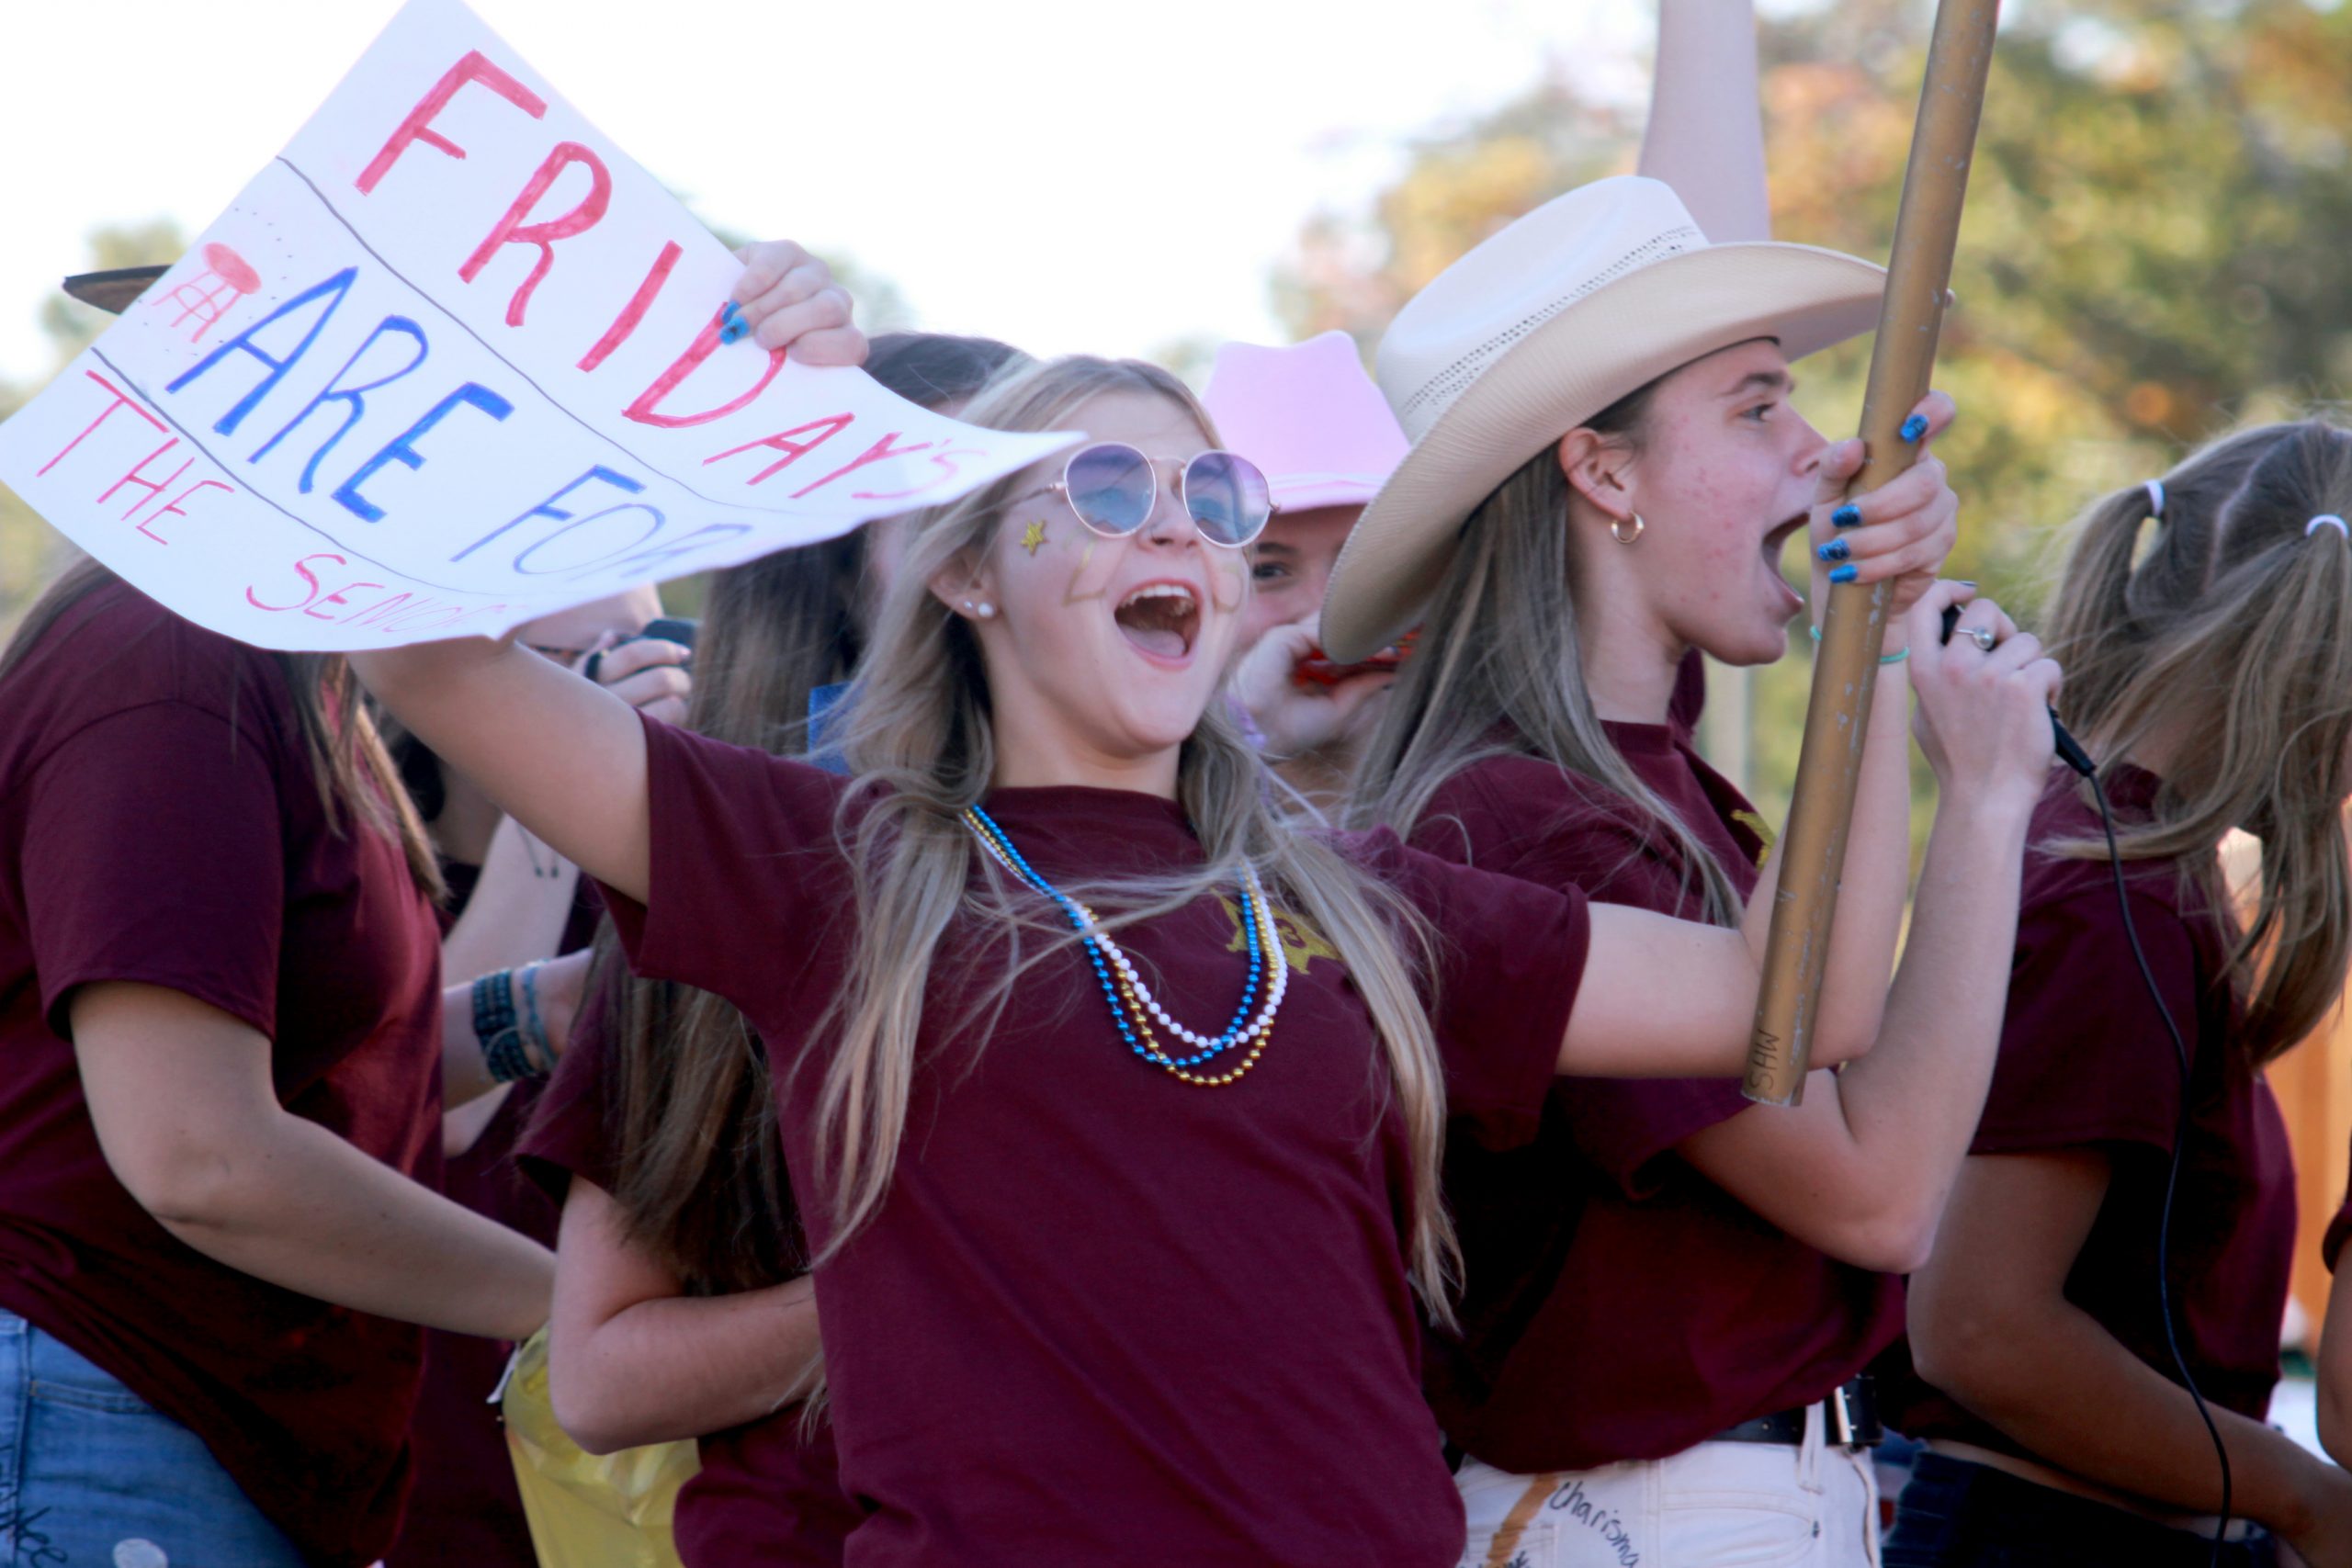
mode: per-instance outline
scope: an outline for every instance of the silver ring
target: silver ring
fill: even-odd
[[[1996,635],[1992,629],[1984,627],[1966,628],[1968,634],[1983,652],[1989,653],[1995,649],[1998,640]]]

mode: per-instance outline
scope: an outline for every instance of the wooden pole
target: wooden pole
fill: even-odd
[[[1882,584],[1833,587],[1818,650],[1792,810],[1785,840],[1745,1087],[1750,1100],[1792,1106],[1802,1099],[1891,589]],[[1939,0],[1860,427],[1869,454],[1849,493],[1876,490],[1910,467],[1918,448],[1899,439],[1899,427],[1929,385],[1995,38],[1999,0]]]

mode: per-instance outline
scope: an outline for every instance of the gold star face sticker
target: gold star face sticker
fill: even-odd
[[[1033,557],[1046,541],[1046,526],[1042,520],[1033,520],[1027,525],[1020,543],[1022,547]]]

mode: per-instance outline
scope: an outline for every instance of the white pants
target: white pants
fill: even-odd
[[[1822,1407],[1810,1410],[1804,1446],[1707,1441],[1665,1460],[1622,1462],[1589,1472],[1516,1476],[1466,1458],[1457,1477],[1468,1517],[1465,1568],[1879,1568],[1879,1501],[1870,1450],[1825,1446]]]

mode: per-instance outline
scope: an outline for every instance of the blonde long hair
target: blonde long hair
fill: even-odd
[[[1618,752],[1591,702],[1579,642],[1579,565],[1569,537],[1570,487],[1549,445],[1492,491],[1471,514],[1427,616],[1358,767],[1348,820],[1357,827],[1383,823],[1413,834],[1446,781],[1486,757],[1530,755],[1604,786],[1640,812],[1649,841],[1659,846],[1700,896],[1699,918],[1728,926],[1740,919],[1741,901],[1724,868]],[[1585,426],[1638,449],[1640,426],[1654,381],[1586,422]]]
[[[986,558],[1020,474],[913,519],[903,564],[880,611],[862,671],[843,704],[842,750],[854,775],[839,822],[853,873],[859,925],[848,976],[822,1028],[840,1036],[820,1088],[816,1150],[833,1180],[833,1233],[820,1265],[877,1213],[889,1190],[907,1118],[933,956],[952,924],[998,934],[1012,961],[988,965],[1001,976],[953,1026],[985,1038],[1022,974],[1077,939],[983,858],[981,879],[970,878],[975,849],[958,814],[984,795],[996,765],[989,689],[980,649],[969,625],[937,601],[928,586],[941,571]],[[1204,852],[1197,870],[1067,888],[1114,929],[1150,919],[1216,892],[1246,859],[1273,897],[1313,922],[1337,949],[1381,1039],[1369,1089],[1391,1096],[1408,1131],[1413,1176],[1408,1261],[1413,1283],[1430,1311],[1446,1320],[1459,1258],[1437,1185],[1444,1103],[1442,1075],[1417,979],[1429,972],[1427,928],[1403,901],[1321,839],[1288,829],[1274,812],[1261,762],[1214,701],[1181,750],[1177,792]],[[1174,377],[1145,363],[1073,356],[1017,370],[976,399],[963,417],[991,428],[1034,432],[1072,426],[1088,400],[1111,393],[1152,393],[1185,409],[1205,433],[1214,428],[1195,400]]]
[[[2352,546],[2335,525],[2311,526],[2318,514],[2352,515],[2352,432],[2324,420],[2262,425],[2209,445],[2164,477],[2162,518],[2143,485],[2103,497],[2083,515],[2049,625],[2050,651],[2067,669],[2061,714],[2095,757],[2118,759],[2149,738],[2175,743],[2151,821],[2118,829],[2123,860],[2177,860],[2184,874],[2205,888],[2217,919],[2228,919],[2217,846],[2233,827],[2261,840],[2259,897],[2231,948],[2231,978],[2247,1003],[2240,1039],[2254,1063],[2267,1062],[2309,1034],[2338,999],[2352,954],[2352,873],[2343,810],[2352,788],[2345,754],[2352,737]],[[2104,860],[2104,839],[2054,840],[2052,852]],[[2143,527],[2156,524],[2144,556],[2137,548]]]
[[[628,977],[609,920],[598,933],[598,970],[613,981],[605,1019],[620,1091],[607,1108],[615,1145],[614,1195],[628,1238],[699,1294],[755,1290],[805,1272],[805,1237],[782,1159],[766,1051],[735,1008],[716,996],[677,984]],[[826,543],[766,556],[714,575],[698,649],[687,726],[711,738],[788,755],[805,750],[812,690],[850,678],[862,648],[872,538],[864,529]],[[910,332],[875,338],[865,368],[886,388],[927,408],[964,402],[1019,355],[1011,346],[988,339]]]

